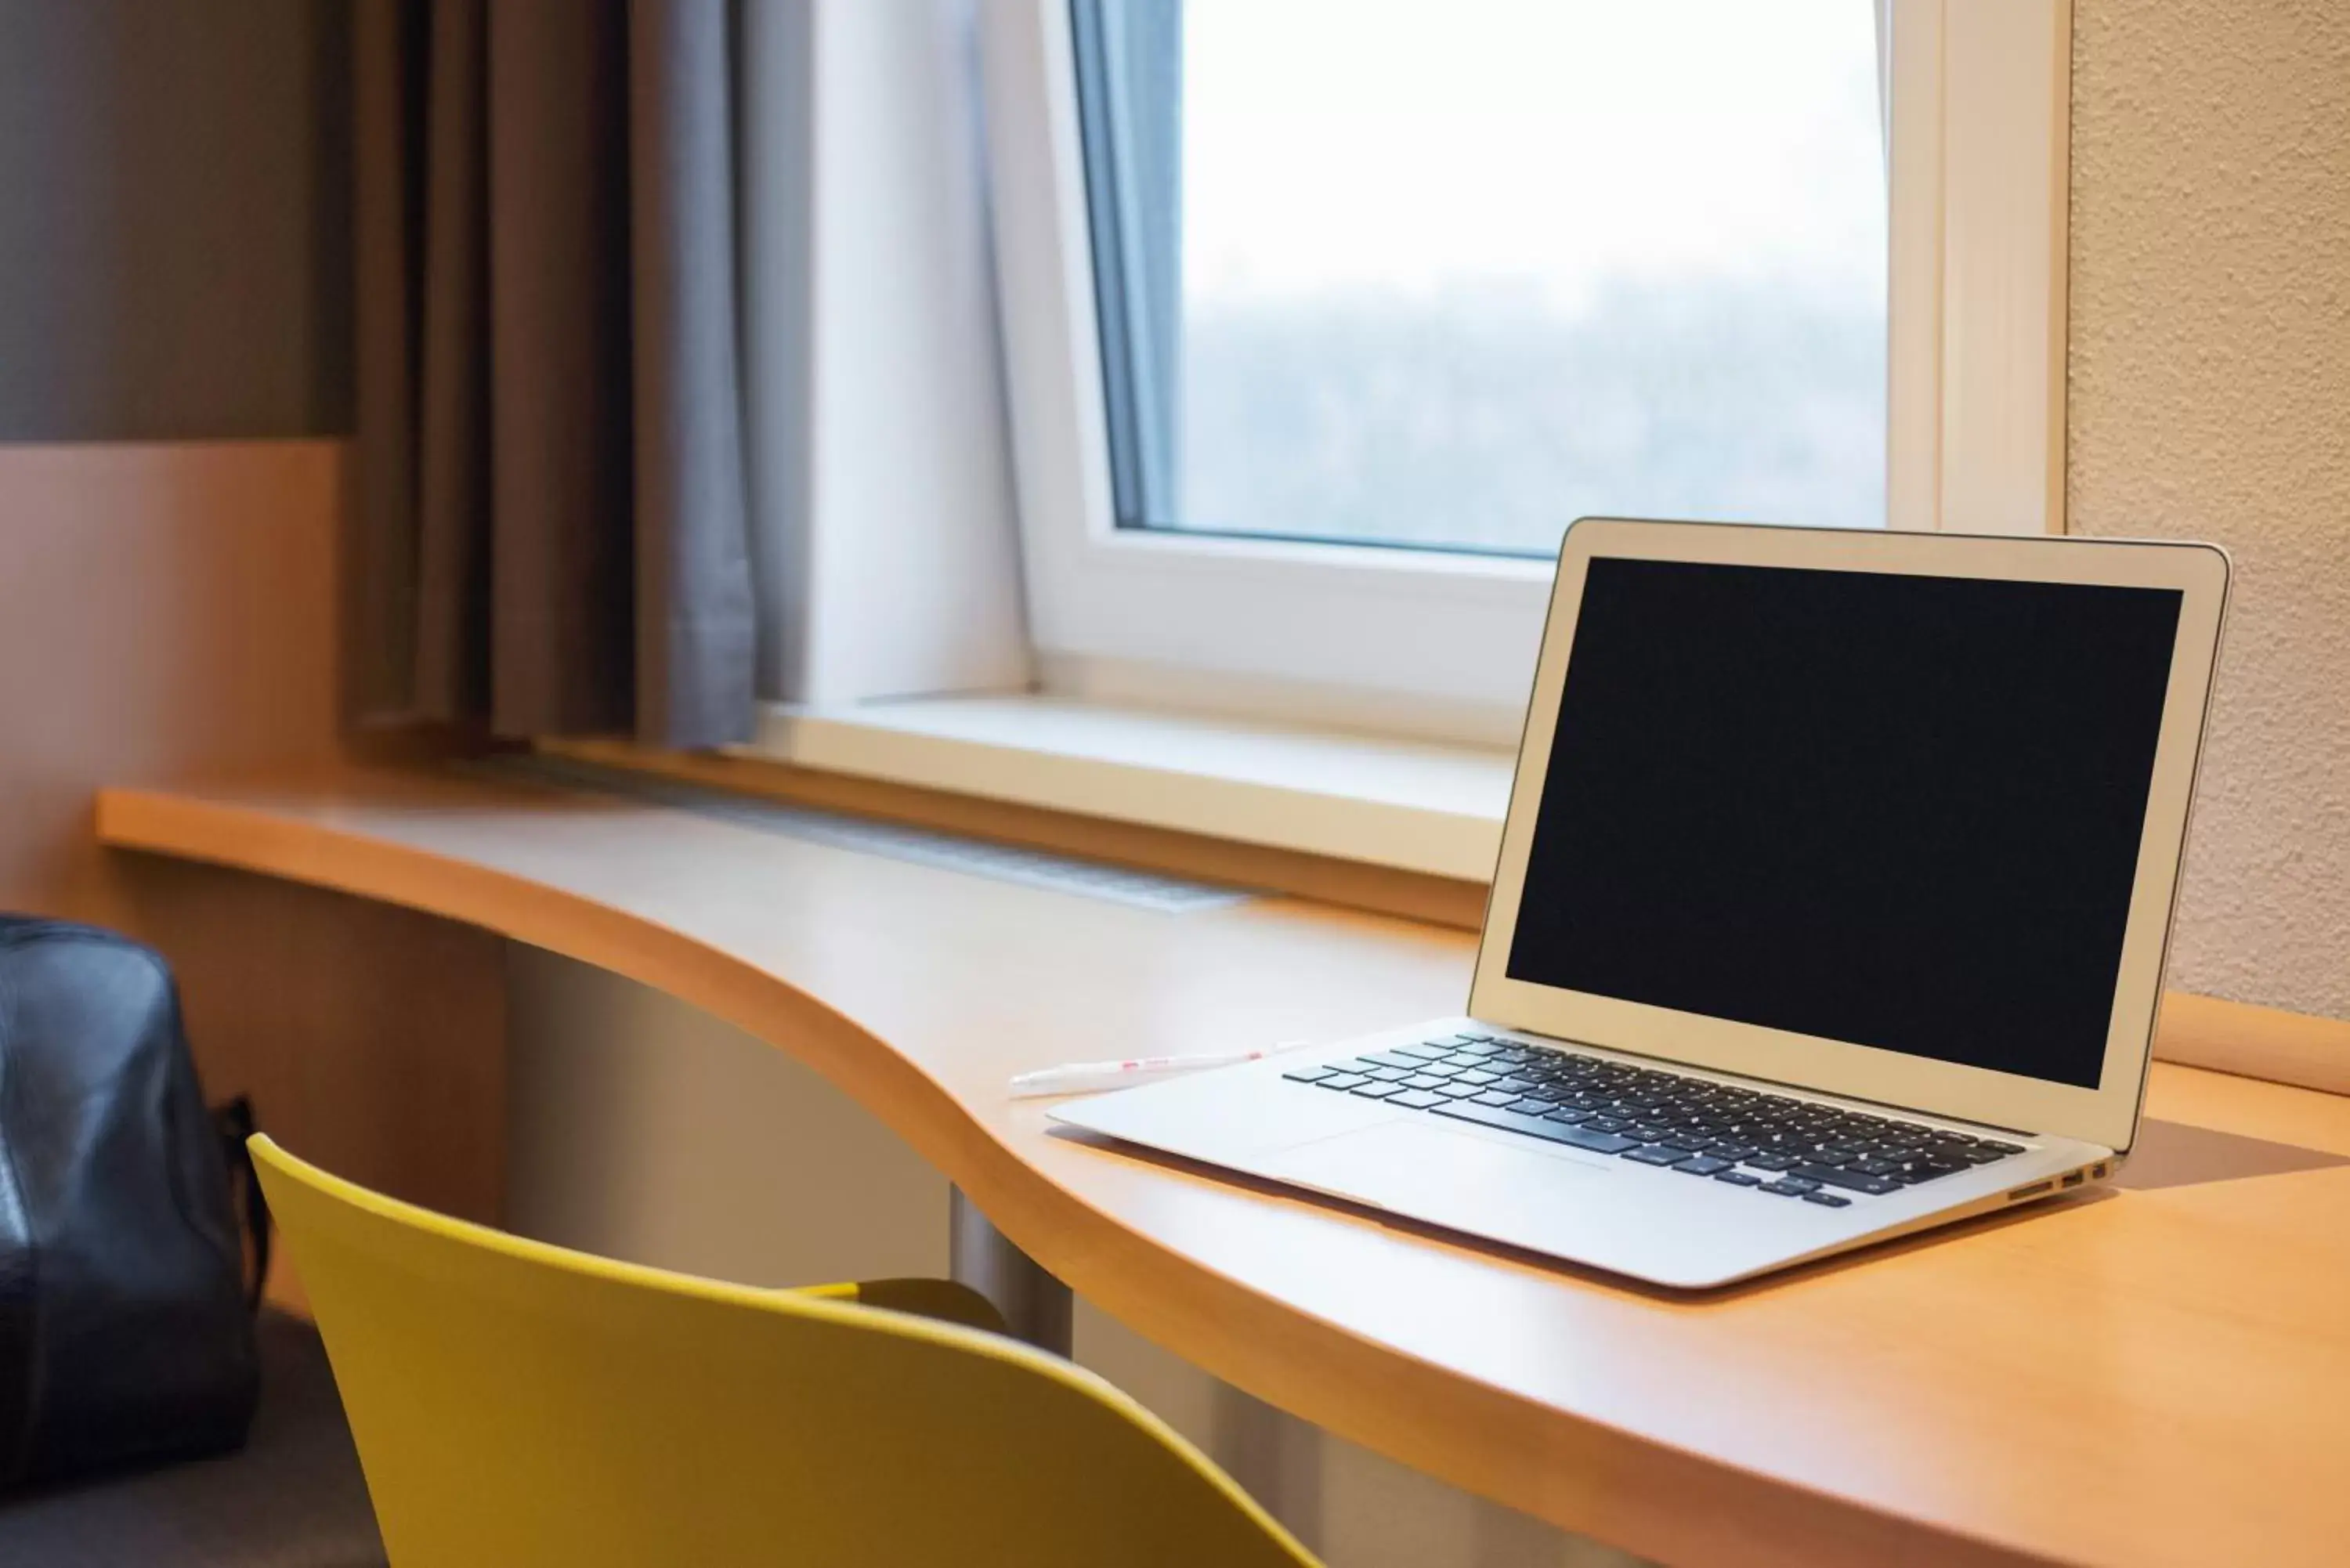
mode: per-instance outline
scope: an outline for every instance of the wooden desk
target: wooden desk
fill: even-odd
[[[214,790],[107,792],[99,824],[109,844],[233,866],[432,911],[620,972],[717,1013],[808,1063],[887,1121],[1045,1266],[1127,1323],[1243,1388],[1385,1454],[1561,1525],[1677,1563],[2337,1563],[2350,1555],[2350,1165],[2127,1191],[1892,1247],[1711,1298],[1671,1298],[1048,1133],[1040,1105],[1004,1097],[1011,1071],[1066,1059],[1358,1031],[1459,1008],[1472,953],[1464,935],[1275,898],[1186,916],[1161,914],[822,846],[661,807],[504,784],[386,774]],[[2350,1099],[2158,1064],[2148,1109],[2170,1121],[2350,1156]],[[2227,1138],[2202,1139],[2210,1170],[2230,1166]]]

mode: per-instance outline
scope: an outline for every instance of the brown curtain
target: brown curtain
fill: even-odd
[[[355,15],[358,497],[349,566],[352,697],[362,719],[473,721],[511,736],[630,732],[648,743],[692,748],[746,738],[753,722],[754,632],[743,443],[733,103],[734,24],[732,0],[359,0]]]

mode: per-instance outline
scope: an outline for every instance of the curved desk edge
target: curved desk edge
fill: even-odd
[[[650,917],[498,869],[338,826],[289,807],[287,793],[265,805],[195,792],[109,788],[98,797],[98,836],[109,846],[214,864],[407,907],[556,952],[667,992],[792,1054],[881,1118],[1044,1266],[1133,1328],[1231,1383],[1344,1437],[1522,1511],[1660,1558],[1766,1563],[2014,1563],[2041,1558],[1956,1531],[1946,1521],[1903,1516],[1654,1441],[1452,1371],[1312,1315],[1134,1231],[1032,1165],[932,1075],[821,999]],[[531,801],[515,790],[481,786],[473,797],[484,807],[519,808]]]

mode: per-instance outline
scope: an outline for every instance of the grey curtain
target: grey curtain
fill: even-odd
[[[746,738],[752,725],[755,634],[746,510],[734,198],[734,20],[731,0],[359,0],[354,17],[358,491],[348,569],[352,700],[363,719],[468,721],[513,736],[629,732],[649,743],[691,748]]]

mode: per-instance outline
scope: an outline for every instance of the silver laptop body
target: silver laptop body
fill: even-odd
[[[1462,1014],[1055,1107],[1057,1122],[1566,1261],[1679,1289],[1718,1286],[1876,1241],[2110,1179],[2135,1138],[2229,575],[2225,555],[2207,545],[1582,520],[1565,536],[1469,1003]]]

